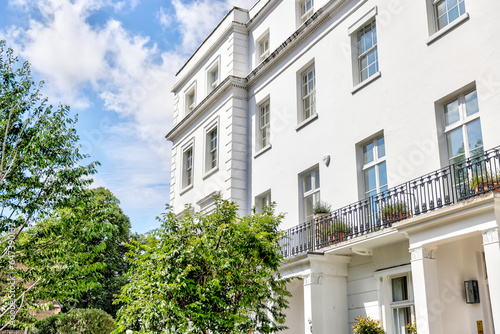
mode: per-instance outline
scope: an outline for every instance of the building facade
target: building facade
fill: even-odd
[[[174,123],[166,138],[173,143],[170,206],[179,215],[189,203],[195,211],[211,211],[214,194],[238,202],[241,214],[248,214],[255,205],[258,210],[274,200],[278,212],[285,212],[282,276],[302,278],[290,284],[291,297],[286,334],[351,333],[356,316],[368,316],[382,321],[386,333],[406,333],[405,324],[417,322],[419,333],[492,333],[500,329],[500,252],[498,227],[500,219],[500,111],[500,35],[494,14],[500,2],[488,0],[260,0],[249,10],[233,7],[179,71],[174,86]],[[315,205],[326,202],[331,206],[327,215],[315,215]]]

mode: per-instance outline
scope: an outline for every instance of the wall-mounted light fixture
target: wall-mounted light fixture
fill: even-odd
[[[466,303],[469,304],[479,303],[480,301],[479,297],[478,282],[477,280],[470,280],[464,282],[465,291]]]
[[[329,166],[330,162],[330,155],[326,155],[323,157],[323,161],[327,167]]]

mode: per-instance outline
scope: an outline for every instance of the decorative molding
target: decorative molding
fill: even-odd
[[[493,228],[483,231],[482,230],[483,241],[483,245],[486,245],[494,243],[499,243],[499,232],[498,228]]]
[[[413,262],[414,261],[426,259],[435,259],[435,254],[436,248],[432,248],[416,247],[418,248],[414,248],[410,249],[411,257],[411,261]]]
[[[304,277],[304,286],[313,285],[321,285],[322,277],[322,275],[320,274],[310,274]]]

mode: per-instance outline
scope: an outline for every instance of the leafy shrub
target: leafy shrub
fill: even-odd
[[[110,334],[115,328],[114,321],[112,317],[104,311],[97,309],[72,309],[69,313],[61,314],[56,316],[52,316],[36,323],[36,327],[35,334],[82,334],[86,333],[99,334]]]
[[[360,316],[356,318],[355,317],[356,323],[353,327],[354,331],[353,330],[353,334],[383,334],[385,333],[382,327],[381,326],[380,321],[376,321],[370,318],[371,317],[364,318]]]
[[[33,332],[35,334],[57,334],[57,322],[59,318],[64,315],[54,315],[38,321],[36,323],[35,328]]]

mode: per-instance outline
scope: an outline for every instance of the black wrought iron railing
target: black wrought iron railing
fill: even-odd
[[[388,228],[394,223],[474,197],[490,192],[500,192],[500,146],[469,158],[458,161],[448,166],[425,175],[358,202],[348,205],[286,230],[280,242],[281,252],[285,258],[321,249],[351,239]]]

